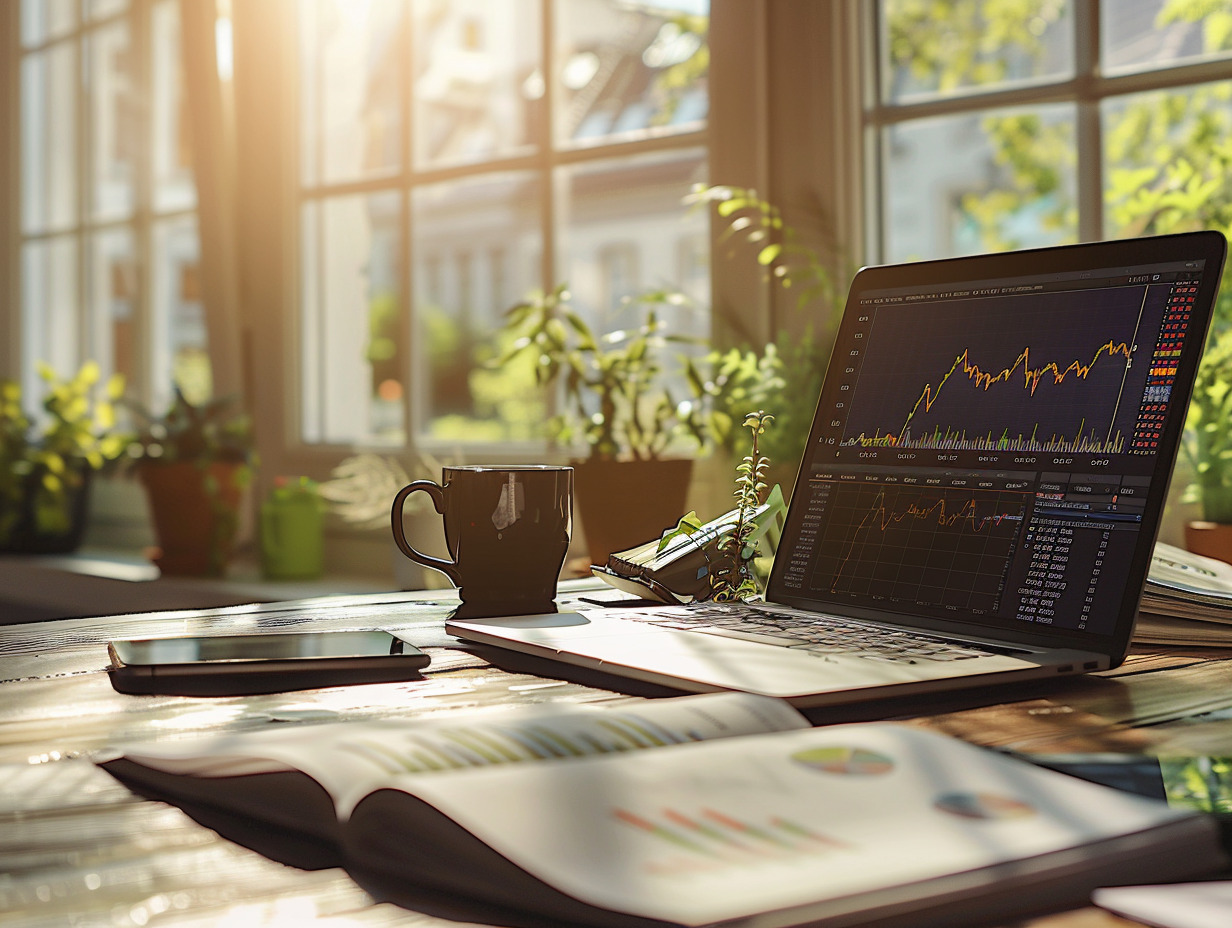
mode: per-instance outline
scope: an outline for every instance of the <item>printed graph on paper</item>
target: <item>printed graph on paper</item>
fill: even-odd
[[[1027,507],[1027,495],[1020,491],[867,484],[836,486],[831,495],[816,564],[815,582],[832,593],[879,597],[990,612],[997,607],[1006,564]]]

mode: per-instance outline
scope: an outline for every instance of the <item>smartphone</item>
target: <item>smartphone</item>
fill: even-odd
[[[321,631],[111,641],[108,646],[111,663],[109,671],[113,687],[120,692],[138,694],[203,695],[250,695],[349,684],[399,681],[419,677],[418,671],[429,664],[429,656],[396,634],[385,631]]]

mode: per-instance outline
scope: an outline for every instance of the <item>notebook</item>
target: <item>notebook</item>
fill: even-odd
[[[1219,232],[1200,232],[861,269],[853,280],[762,604],[589,609],[548,615],[448,621],[454,636],[689,691],[740,690],[776,696],[807,707],[1103,670],[1122,663],[1129,644],[1225,259],[1226,242]]]

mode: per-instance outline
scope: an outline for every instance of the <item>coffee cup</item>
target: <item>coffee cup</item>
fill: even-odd
[[[573,468],[564,466],[535,465],[469,466],[444,466],[441,484],[426,479],[415,481],[399,490],[392,503],[391,517],[394,540],[401,552],[412,561],[444,573],[459,590],[461,604],[458,616],[492,616],[553,612],[556,587],[570,541],[572,526]],[[424,554],[407,543],[402,515],[405,501],[414,492],[426,492],[443,520],[448,560]]]

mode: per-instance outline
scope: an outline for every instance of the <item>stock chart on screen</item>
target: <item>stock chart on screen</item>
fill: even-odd
[[[806,547],[792,553],[780,573],[785,591],[849,604],[981,617],[993,622],[1056,626],[1083,633],[1107,633],[1124,590],[1104,574],[1104,562],[1132,550],[1142,520],[1161,437],[1174,409],[1172,390],[1183,350],[1192,338],[1190,314],[1202,279],[1202,262],[1176,261],[1136,267],[853,293],[836,345],[803,471],[807,502],[797,519]]]

